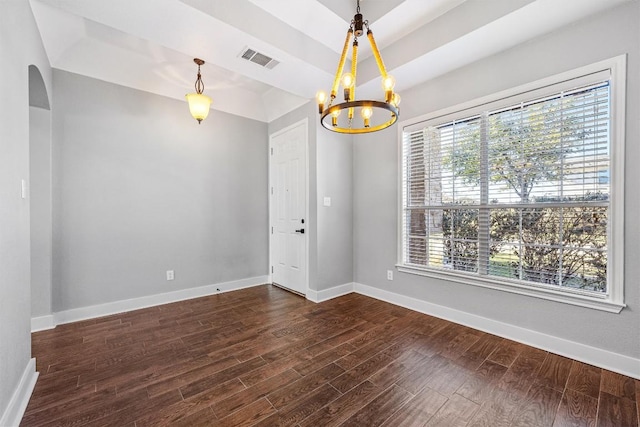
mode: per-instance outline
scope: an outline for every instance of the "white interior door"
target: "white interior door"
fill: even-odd
[[[301,294],[307,294],[307,218],[306,214],[307,198],[307,122],[303,121],[270,136],[270,181],[271,231],[270,248],[272,271],[272,282]]]

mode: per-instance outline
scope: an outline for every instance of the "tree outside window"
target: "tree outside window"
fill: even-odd
[[[598,292],[607,292],[607,232],[609,212],[609,91],[608,81],[467,118],[426,128],[405,137],[405,212],[406,234],[405,261],[412,264]]]

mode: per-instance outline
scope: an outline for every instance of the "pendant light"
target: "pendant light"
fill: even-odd
[[[196,92],[187,94],[186,98],[188,102],[191,115],[197,120],[199,124],[208,116],[212,100],[210,97],[203,94],[204,86],[201,76],[200,67],[206,62],[196,57],[194,61],[198,66],[197,79],[195,83],[195,88]]]

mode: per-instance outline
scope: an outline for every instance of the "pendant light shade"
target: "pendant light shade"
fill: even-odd
[[[202,120],[206,119],[209,113],[212,100],[209,96],[203,94],[195,93],[186,94],[186,98],[188,102],[191,115],[200,123]]]
[[[197,120],[199,124],[208,116],[212,99],[208,96],[203,94],[204,84],[201,77],[200,68],[205,62],[199,58],[195,58],[194,61],[198,66],[197,81],[196,79],[195,88],[196,92],[185,95],[188,102],[191,115]]]

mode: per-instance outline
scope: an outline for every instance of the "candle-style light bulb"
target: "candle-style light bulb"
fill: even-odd
[[[350,101],[350,95],[351,89],[354,85],[355,81],[353,74],[349,73],[345,73],[342,78],[342,83],[344,91],[344,98],[346,102]]]
[[[392,100],[393,95],[393,91],[396,82],[394,77],[391,75],[386,75],[382,80],[382,86],[385,92],[386,103],[387,102],[391,102]]]
[[[344,88],[350,88],[353,86],[354,82],[354,78],[353,74],[349,73],[345,73],[342,78],[342,83]]]
[[[316,94],[316,98],[318,105],[320,114],[322,113],[324,109],[324,105],[327,99],[327,94],[323,91],[318,91]]]
[[[337,122],[339,116],[341,112],[341,110],[337,109],[331,113],[332,119],[332,126],[336,127],[338,123]]]
[[[366,106],[361,109],[361,115],[364,120],[364,127],[370,127],[370,119],[373,113],[373,109],[368,106]]]
[[[388,75],[382,79],[382,86],[385,91],[389,91],[394,89],[396,83],[395,79],[392,75]]]
[[[392,103],[395,107],[398,107],[401,101],[401,97],[398,93],[394,93],[391,104]]]

